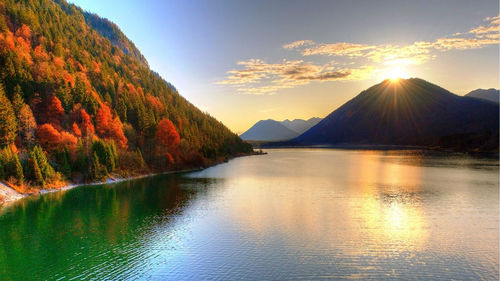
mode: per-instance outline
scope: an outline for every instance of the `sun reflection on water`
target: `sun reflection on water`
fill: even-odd
[[[337,178],[320,176],[321,171],[309,171],[305,168],[302,176],[292,183],[287,178],[271,177],[266,181],[267,185],[263,187],[261,179],[248,177],[238,179],[238,189],[227,189],[234,201],[232,215],[248,230],[262,235],[277,230],[284,236],[291,240],[290,245],[301,242],[305,236],[320,242],[309,246],[338,250],[339,245],[351,240],[350,247],[342,247],[342,251],[351,254],[363,252],[376,253],[382,248],[395,247],[400,251],[405,250],[412,251],[424,248],[429,234],[424,212],[419,205],[420,167],[403,165],[381,160],[381,153],[368,153],[359,154],[357,161],[345,163],[343,168],[348,176],[345,185],[339,186]],[[249,200],[249,198],[258,194],[258,200]],[[283,192],[292,189],[300,192]]]

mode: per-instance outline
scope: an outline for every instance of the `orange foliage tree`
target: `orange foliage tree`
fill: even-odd
[[[75,136],[68,132],[63,131],[62,133],[55,129],[53,125],[49,123],[45,123],[37,128],[36,134],[39,142],[45,149],[49,151],[53,151],[57,150],[61,148],[68,148],[71,152],[76,148],[77,140]]]
[[[80,137],[82,136],[82,133],[80,129],[76,123],[74,121],[72,125],[72,130],[75,136]]]
[[[91,119],[90,115],[86,112],[86,110],[82,108],[77,112],[76,117],[76,121],[79,125],[79,128],[82,135],[85,136],[95,132],[94,126]]]
[[[106,104],[102,104],[102,106],[98,109],[96,117],[96,127],[98,135],[103,138],[108,139],[114,140],[120,147],[126,149],[127,147],[127,139],[124,135],[121,120],[117,117],[113,118],[112,113],[110,107]]]
[[[64,110],[64,109],[60,100],[54,95],[53,95],[48,98],[48,99],[45,110],[46,110],[44,113],[46,122],[51,124],[57,127],[61,127],[61,121],[65,115]]]
[[[171,121],[167,119],[163,118],[159,123],[156,133],[156,137],[157,143],[165,147],[171,151],[176,151],[180,142],[180,137],[175,127]]]
[[[60,142],[60,138],[61,136],[59,132],[50,124],[49,123],[45,123],[37,128],[36,135],[38,139],[38,141],[42,146],[48,150],[54,150]]]

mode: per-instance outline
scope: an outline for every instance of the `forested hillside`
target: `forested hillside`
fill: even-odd
[[[0,2],[0,161],[0,178],[16,186],[51,186],[67,180],[86,181],[103,178],[115,171],[123,173],[143,173],[149,171],[160,171],[200,166],[221,158],[251,151],[251,147],[230,131],[221,123],[188,102],[168,83],[150,69],[145,58],[114,24],[93,14],[89,14],[63,0],[30,0],[18,1],[8,0]]]

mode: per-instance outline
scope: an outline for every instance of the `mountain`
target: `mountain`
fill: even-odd
[[[83,13],[86,23],[94,29],[101,35],[111,41],[112,44],[120,48],[125,54],[130,55],[134,57],[144,64],[148,66],[147,60],[136,47],[134,43],[127,38],[121,31],[117,25],[105,18],[101,18],[96,14],[84,11]]]
[[[199,167],[239,154],[252,152],[252,148],[216,119],[201,111],[179,94],[175,87],[149,68],[147,61],[133,43],[120,30],[115,24],[63,0],[6,0],[0,2],[0,180],[14,179],[10,185],[46,187],[65,181],[88,181],[106,178],[110,173],[132,174]]]
[[[318,117],[314,117],[307,120],[299,119],[295,119],[291,121],[287,119],[281,122],[284,126],[298,133],[299,135],[303,133],[315,125],[322,120],[322,119]]]
[[[485,145],[484,149],[498,150],[499,105],[474,98],[458,96],[438,86],[417,78],[410,79],[400,79],[397,83],[386,80],[362,92],[333,112],[312,128],[292,141],[298,144],[371,144],[394,145],[431,145],[444,147],[453,146],[466,149],[481,149]]]
[[[491,89],[484,90],[486,89],[479,89],[472,91],[464,96],[478,98],[480,99],[487,100],[494,102],[499,103],[500,97],[500,90],[495,89],[491,88]]]
[[[289,140],[294,138],[298,136],[298,133],[288,128],[279,122],[271,119],[266,120],[261,120],[252,126],[252,127],[239,136],[244,140],[261,141],[276,141]]]
[[[315,117],[307,120],[299,119],[295,119],[291,121],[287,119],[283,121],[276,121],[271,119],[265,120],[261,120],[252,126],[252,127],[239,136],[244,140],[255,141],[278,141],[289,140],[299,136],[301,134],[318,123],[322,119]]]

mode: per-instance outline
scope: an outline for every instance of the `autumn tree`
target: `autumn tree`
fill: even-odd
[[[37,128],[36,134],[39,142],[43,147],[49,151],[53,151],[60,150],[66,148],[73,152],[75,151],[77,142],[78,141],[76,137],[70,133],[65,131],[60,132],[52,126],[52,124],[46,123]]]
[[[91,119],[89,115],[85,110],[86,109],[81,109],[80,112],[80,130],[81,130],[83,135],[85,136],[91,133],[93,134],[95,131],[95,129]]]
[[[71,128],[74,135],[78,137],[81,137],[82,135],[82,133],[79,127],[76,123],[77,122],[73,122],[72,127],[73,128]]]
[[[96,118],[96,126],[97,132],[99,136],[106,139],[110,139],[116,141],[120,147],[126,149],[127,147],[127,139],[123,132],[123,127],[121,122],[118,117],[113,118],[110,107],[106,104],[103,104],[98,110]]]
[[[61,139],[61,134],[55,129],[53,125],[49,123],[45,123],[37,128],[36,133],[37,139],[38,137],[38,142],[46,149],[50,151],[55,150],[60,143]]]
[[[73,133],[78,136],[86,136],[95,132],[95,129],[90,116],[86,111],[85,109],[81,108],[81,107],[78,103],[73,109],[71,115],[71,120],[73,121],[72,128]]]
[[[175,127],[171,121],[165,118],[160,121],[156,133],[156,137],[157,143],[171,151],[175,151],[177,148],[180,142],[180,137]]]
[[[50,123],[56,127],[60,127],[61,126],[61,122],[64,116],[65,112],[61,102],[55,95],[51,95],[48,99],[45,110],[44,114],[46,123]]]

